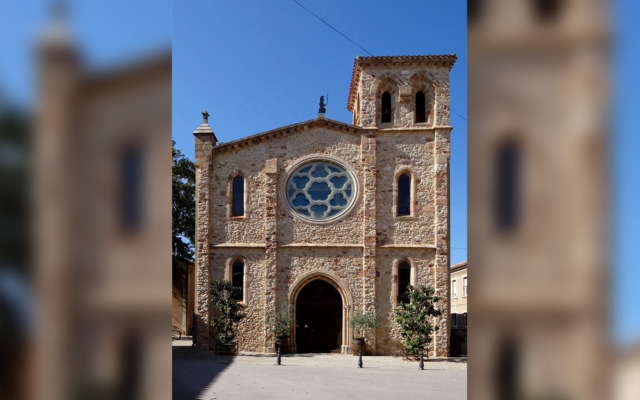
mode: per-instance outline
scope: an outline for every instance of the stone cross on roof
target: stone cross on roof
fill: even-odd
[[[203,119],[203,123],[208,123],[208,119],[210,115],[206,110],[202,112]]]

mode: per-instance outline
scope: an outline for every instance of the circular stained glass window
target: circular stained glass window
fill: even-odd
[[[335,163],[326,161],[313,161],[304,164],[294,169],[287,179],[285,186],[287,201],[292,210],[304,219],[320,222],[328,222],[334,220],[348,211],[354,203],[357,188],[354,176],[343,167]]]

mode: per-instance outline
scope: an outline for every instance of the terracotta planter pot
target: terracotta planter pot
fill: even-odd
[[[364,355],[365,349],[365,339],[352,339],[351,348],[353,352],[353,355],[359,355],[359,350],[360,352],[361,350]]]

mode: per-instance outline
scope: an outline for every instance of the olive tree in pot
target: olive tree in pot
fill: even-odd
[[[236,345],[235,341],[236,335],[236,325],[247,315],[241,311],[245,308],[236,300],[241,289],[232,286],[231,282],[224,280],[215,280],[210,282],[210,287],[211,301],[217,312],[214,312],[214,316],[210,322],[215,329],[217,334],[217,342],[216,346],[218,352],[228,354],[236,352]]]
[[[290,336],[293,325],[293,314],[291,308],[286,301],[277,311],[270,316],[269,321],[270,330],[275,338],[274,349],[277,353],[278,347],[281,351],[281,353],[287,353],[289,348],[288,340]]]
[[[353,330],[353,334],[351,347],[354,355],[358,355],[361,350],[364,354],[365,344],[366,332],[372,329],[377,329],[380,325],[378,312],[363,312],[356,310],[350,320],[350,325]]]
[[[421,286],[418,287],[408,286],[407,293],[409,302],[401,303],[401,309],[396,311],[396,322],[400,325],[401,329],[400,333],[403,338],[408,357],[417,356],[425,349],[431,341],[431,334],[440,328],[431,325],[431,317],[439,316],[443,313],[435,307],[435,303],[439,302],[440,298],[434,295],[434,288]]]

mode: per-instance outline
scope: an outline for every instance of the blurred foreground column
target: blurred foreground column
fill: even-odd
[[[609,185],[607,179],[609,81],[609,9],[606,1],[557,0],[535,1],[469,1],[468,51],[469,63],[468,205],[469,209],[469,281],[473,289],[469,295],[469,398],[493,400],[526,398],[583,399],[608,399],[608,293],[609,273],[607,247],[609,238],[608,209]]]
[[[38,112],[35,146],[36,276],[39,323],[36,364],[35,398],[51,400],[109,398],[128,399],[162,399],[171,396],[171,180],[170,141],[171,131],[171,57],[169,53],[95,72],[86,69],[63,26],[54,23],[38,46]]]

